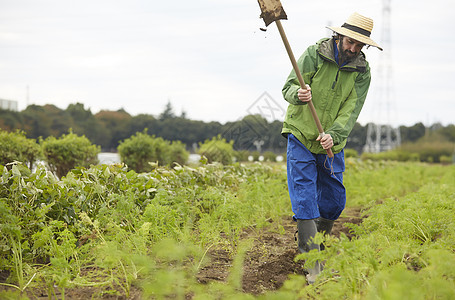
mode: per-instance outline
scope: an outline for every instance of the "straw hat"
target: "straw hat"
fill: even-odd
[[[379,45],[370,38],[371,32],[373,28],[373,21],[371,18],[365,17],[357,13],[353,13],[344,24],[340,27],[326,27],[337,33],[351,38],[368,45],[376,47],[381,50],[383,50]]]

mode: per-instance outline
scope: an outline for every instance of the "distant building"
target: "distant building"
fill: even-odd
[[[6,110],[17,111],[18,111],[18,102],[13,100],[10,100],[0,99],[0,109]]]

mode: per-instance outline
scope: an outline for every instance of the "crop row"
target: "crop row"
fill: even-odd
[[[144,297],[209,298],[216,294],[221,298],[230,296],[251,298],[238,289],[238,279],[233,275],[227,283],[216,283],[206,286],[196,283],[195,275],[201,267],[210,263],[206,252],[213,247],[222,247],[234,254],[244,251],[245,246],[240,239],[241,230],[251,226],[258,230],[269,226],[269,220],[279,220],[282,215],[291,215],[286,185],[285,168],[284,164],[238,164],[226,166],[208,163],[195,167],[177,165],[173,168],[154,166],[151,172],[137,173],[122,165],[106,165],[75,169],[60,179],[40,166],[34,173],[20,164],[0,168],[0,267],[1,271],[0,296],[19,296],[43,294],[60,299],[76,288],[91,287],[94,298],[110,294],[129,297],[136,290]],[[327,240],[329,250],[304,257],[310,262],[322,258],[328,267],[318,286],[303,288],[304,277],[291,278],[277,294],[265,294],[264,297],[284,296],[290,298],[317,293],[323,295],[364,295],[364,291],[388,272],[388,266],[399,265],[412,274],[433,265],[432,251],[443,251],[444,257],[453,259],[453,232],[446,229],[455,227],[448,215],[453,215],[454,167],[347,160],[346,180],[349,205],[369,208],[368,217],[362,226],[353,229],[359,238],[350,241],[346,238]],[[442,286],[453,281],[453,276],[446,273],[440,278]],[[395,213],[413,221],[397,222],[393,217]],[[241,268],[241,263],[233,266],[232,274],[236,274],[235,269]],[[398,256],[405,260],[401,264],[397,263]],[[389,253],[383,249],[395,249]],[[337,288],[326,288],[334,284]]]
[[[361,225],[351,225],[351,230],[355,237],[350,241],[344,234],[339,239],[331,238],[326,241],[326,251],[301,255],[300,259],[306,259],[308,263],[318,260],[325,262],[325,268],[316,284],[299,290],[298,296],[303,298],[328,299],[455,299],[455,222],[453,216],[455,212],[455,167],[431,167],[419,168],[409,165],[402,165],[392,169],[382,169],[389,175],[382,177],[382,181],[374,181],[369,184],[370,192],[363,190],[365,196],[371,200],[372,193],[388,188],[392,190],[393,195],[368,203],[364,212],[365,217]],[[293,278],[286,283],[286,287],[281,290],[281,296],[294,298],[296,294],[294,287],[303,284],[301,278]],[[393,175],[394,171],[401,175],[400,180]],[[421,185],[412,187],[409,182]],[[409,169],[404,174],[403,167]],[[357,183],[362,186],[362,182]]]

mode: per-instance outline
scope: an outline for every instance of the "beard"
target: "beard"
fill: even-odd
[[[343,38],[341,38],[339,44],[339,50],[340,48],[339,54],[342,62],[349,62],[354,60],[360,53],[360,51],[356,53],[354,52],[352,52],[346,49],[344,49],[343,40]]]

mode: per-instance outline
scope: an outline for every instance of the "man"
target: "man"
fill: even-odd
[[[287,155],[287,166],[288,186],[294,218],[297,222],[298,236],[298,245],[300,252],[307,252],[314,249],[320,250],[322,246],[312,242],[312,238],[319,232],[330,234],[335,220],[339,217],[345,206],[346,194],[343,184],[343,173],[345,169],[343,148],[363,106],[370,84],[370,69],[362,49],[365,45],[374,46],[382,50],[369,36],[373,27],[373,21],[355,12],[341,27],[327,27],[335,32],[333,38],[324,38],[308,48],[298,60],[299,69],[307,85],[306,89],[302,89],[294,71],[289,75],[282,91],[284,97],[289,104],[281,133],[288,138]],[[312,100],[325,132],[324,136],[319,135],[313,118],[307,104]],[[321,269],[318,262],[315,267],[308,270],[307,281],[313,283]],[[325,153],[327,149],[332,149],[335,158],[329,159]]]

